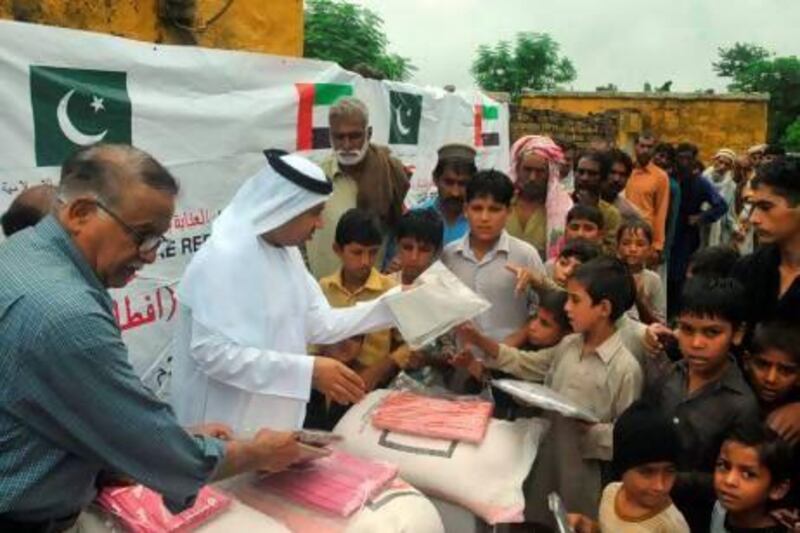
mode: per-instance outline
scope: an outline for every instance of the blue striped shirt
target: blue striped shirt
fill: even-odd
[[[188,506],[202,485],[211,477],[224,453],[224,444],[216,439],[189,435],[177,422],[172,410],[144,387],[129,363],[128,354],[113,316],[110,296],[57,219],[48,217],[35,227],[22,231],[0,245],[0,512],[12,519],[31,521],[60,518],[80,511],[95,495],[95,480],[101,469],[122,473],[163,494],[165,502],[174,511]]]

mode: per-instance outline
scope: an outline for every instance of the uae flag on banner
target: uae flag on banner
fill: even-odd
[[[475,146],[500,146],[500,135],[498,130],[499,124],[499,106],[490,106],[478,104],[474,106],[474,142]]]
[[[297,151],[330,148],[330,141],[328,121],[328,111],[330,106],[340,98],[346,96],[353,96],[353,86],[345,84],[320,83],[316,84],[299,83],[295,85],[299,95],[298,117],[297,124]]]

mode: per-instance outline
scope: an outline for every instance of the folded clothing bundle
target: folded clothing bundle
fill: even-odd
[[[381,403],[372,415],[372,423],[376,428],[413,435],[474,443],[479,443],[484,439],[493,408],[492,404],[487,401],[471,399],[456,399],[438,398],[405,391],[396,391],[390,393]]]
[[[299,469],[292,469],[265,477],[260,484],[261,487],[300,504],[316,508],[341,517],[348,517],[363,507],[366,502],[382,492],[385,488],[397,475],[398,468],[386,462],[360,458],[341,451],[334,451],[330,456],[310,462],[307,466]]]
[[[105,488],[101,491],[96,500],[101,507],[115,516],[128,531],[135,533],[168,533],[189,531],[206,522],[227,508],[231,503],[230,497],[215,489],[203,486],[198,495],[195,504],[190,508],[176,515],[169,512],[164,505],[161,495],[141,485],[130,486]]]

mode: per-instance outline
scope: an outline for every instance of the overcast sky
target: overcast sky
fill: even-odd
[[[479,43],[492,44],[502,39],[511,40],[518,31],[548,32],[561,46],[562,53],[571,59],[577,71],[577,79],[570,85],[573,90],[594,90],[596,86],[614,82],[621,90],[640,91],[647,80],[655,86],[673,80],[672,91],[691,91],[710,88],[723,92],[726,81],[715,76],[711,64],[717,57],[717,48],[741,41],[757,43],[782,55],[800,55],[800,0],[493,0],[355,0],[383,17],[391,51],[409,58],[418,69],[412,81],[421,85],[444,85],[451,82],[460,88],[475,87],[469,69]]]

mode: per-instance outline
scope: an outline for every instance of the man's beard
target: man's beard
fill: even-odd
[[[365,140],[365,141],[360,149],[355,151],[349,150],[351,151],[337,150],[335,151],[338,163],[345,166],[351,166],[356,165],[362,161],[365,157],[369,147],[369,142]]]
[[[519,195],[522,199],[533,202],[543,203],[547,197],[548,184],[546,180],[529,180],[522,185],[520,189]]]
[[[463,198],[457,197],[441,197],[440,202],[442,209],[455,212],[463,210],[463,206],[464,202]]]

